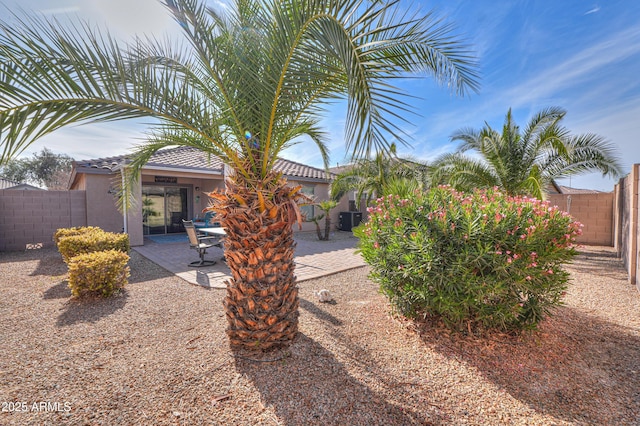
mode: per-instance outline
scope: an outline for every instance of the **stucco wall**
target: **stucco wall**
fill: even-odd
[[[635,235],[633,249],[636,252],[631,254],[631,256],[634,256],[635,261],[635,272],[630,274],[630,283],[635,284],[640,291],[640,283],[637,277],[640,276],[640,246],[639,242],[640,240],[640,207],[638,202],[640,199],[640,193],[637,193],[636,193],[635,216]],[[636,188],[639,192],[638,188],[640,188],[640,173],[637,173]]]
[[[121,175],[90,174],[85,174],[85,182],[87,209],[87,225],[99,227],[106,231],[119,233],[124,231],[124,221],[123,214],[117,209],[114,189],[117,182],[113,181]]]
[[[12,190],[0,190],[0,251],[16,251],[53,245],[53,235],[58,228],[81,226],[87,225],[87,218],[85,206],[86,191],[34,191]]]
[[[548,199],[551,204],[558,206],[561,210],[569,212],[573,217],[584,225],[582,229],[582,235],[577,238],[577,242],[582,244],[593,245],[614,246],[614,223],[613,216],[614,194],[612,191],[607,193],[583,194],[551,194]]]
[[[640,168],[640,164],[636,164],[632,166],[631,173],[619,181],[615,188],[616,199],[614,203],[615,231],[616,236],[615,240],[615,244],[619,257],[621,258],[629,276],[629,282],[636,285],[640,288],[637,277],[640,272],[640,255],[638,241],[640,238],[640,211],[639,206]]]
[[[308,186],[314,186],[314,192],[313,197],[315,202],[318,203],[329,199],[329,187],[328,183],[325,183],[313,181],[305,181],[301,180],[299,181],[289,180],[288,183],[291,186],[303,185]],[[293,228],[294,232],[307,232],[316,231],[316,224],[312,221],[304,221],[302,224],[302,230],[296,223]],[[316,206],[314,210],[314,215],[318,215],[322,213],[320,209]],[[321,228],[324,232],[324,219],[320,221]],[[335,230],[334,222],[333,221],[330,229]]]

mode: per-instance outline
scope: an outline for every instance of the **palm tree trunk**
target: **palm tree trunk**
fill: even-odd
[[[275,184],[268,190],[257,191],[235,176],[227,181],[226,193],[209,193],[216,203],[214,208],[227,232],[224,244],[226,260],[233,277],[226,282],[227,294],[224,303],[228,323],[227,332],[232,347],[264,350],[288,345],[295,338],[298,328],[298,290],[294,273],[294,244],[292,224],[296,217],[296,201],[300,196],[297,190],[286,185],[286,180],[270,181]]]
[[[330,213],[328,210],[326,213],[325,223],[324,240],[328,241],[329,240],[330,232],[331,221],[330,217]]]
[[[322,241],[323,240],[323,236],[319,222],[316,218],[314,221],[316,227],[316,231],[318,239],[318,240]]]

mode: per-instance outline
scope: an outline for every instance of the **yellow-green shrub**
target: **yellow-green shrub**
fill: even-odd
[[[106,250],[117,250],[125,253],[129,253],[129,239],[128,234],[113,233],[100,230],[98,231],[88,232],[77,235],[73,235],[60,238],[58,245],[58,249],[67,264],[70,260],[77,255]]]
[[[65,237],[72,236],[80,235],[95,232],[105,232],[101,228],[92,226],[90,227],[81,227],[63,228],[59,228],[54,234],[53,238],[56,245],[58,247],[60,239]]]
[[[128,254],[117,250],[107,250],[81,254],[74,257],[68,262],[69,274],[68,284],[75,298],[87,293],[95,293],[106,297],[125,286],[128,282],[128,278],[130,273],[130,269],[127,265],[129,258]]]

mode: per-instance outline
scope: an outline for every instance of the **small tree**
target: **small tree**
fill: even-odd
[[[0,174],[7,179],[18,182],[30,182],[41,186],[45,186],[49,189],[67,189],[73,158],[63,154],[56,154],[44,147],[41,152],[35,154],[31,157],[7,161],[7,163],[2,165]]]
[[[338,203],[333,200],[328,200],[316,204],[323,212],[323,213],[310,219],[315,223],[318,237],[319,240],[324,241],[329,240],[331,225],[331,221],[330,212],[333,208],[337,207]],[[325,224],[324,235],[322,235],[321,229],[319,221],[323,218],[325,219]]]

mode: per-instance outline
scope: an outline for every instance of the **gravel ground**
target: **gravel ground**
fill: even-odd
[[[431,326],[407,322],[389,316],[389,306],[367,277],[367,267],[301,283],[300,335],[288,350],[260,356],[230,352],[224,331],[223,292],[190,285],[133,252],[130,283],[120,295],[109,299],[72,300],[65,281],[67,269],[54,249],[33,250],[23,253],[0,253],[0,326],[2,330],[0,352],[0,425],[118,424],[325,425],[447,425],[452,424],[497,425],[640,425],[640,294],[627,281],[620,262],[611,248],[587,247],[570,268],[574,279],[562,308],[535,333],[519,337],[496,335],[483,339],[448,334]],[[320,303],[314,293],[326,287],[337,300],[334,304]]]

